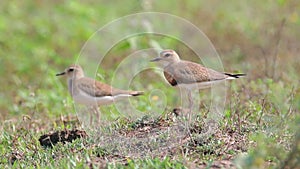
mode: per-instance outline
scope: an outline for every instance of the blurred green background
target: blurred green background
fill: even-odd
[[[247,78],[237,85],[233,84],[231,96],[240,96],[236,107],[238,112],[244,113],[248,120],[260,127],[273,127],[284,126],[285,132],[293,131],[299,127],[300,92],[299,86],[300,58],[300,0],[264,0],[241,1],[233,0],[225,1],[213,0],[209,1],[195,0],[160,1],[156,0],[112,1],[107,0],[95,1],[60,1],[26,0],[22,1],[13,0],[0,2],[0,82],[1,86],[0,101],[0,121],[19,120],[25,115],[44,121],[56,118],[61,115],[72,114],[73,110],[72,100],[67,92],[65,79],[54,77],[56,73],[62,71],[69,65],[74,63],[83,45],[95,31],[115,19],[131,14],[150,11],[170,13],[189,20],[205,33],[212,42],[220,56],[226,71],[229,72],[239,70],[248,74]],[[108,82],[114,69],[127,55],[148,44],[148,37],[133,44],[129,39],[123,41],[112,49],[99,71],[104,82]],[[193,53],[177,41],[165,40],[164,43],[168,43],[186,59],[190,60]],[[161,80],[155,84],[148,84],[145,88],[161,87]],[[141,106],[140,110],[147,110],[147,104]],[[263,140],[266,138],[260,135],[255,138]],[[285,134],[276,131],[278,137]],[[290,145],[290,141],[286,141],[285,147]],[[277,157],[282,160],[286,155]],[[227,107],[228,112],[233,108]],[[156,41],[159,42],[159,38],[155,37]],[[277,139],[270,141],[275,143]],[[233,100],[228,98],[228,102]]]
[[[300,23],[299,14],[299,2],[286,0],[253,1],[249,2],[239,1],[200,1],[196,0],[184,1],[159,1],[151,0],[126,2],[122,1],[88,1],[84,2],[66,1],[26,1],[1,1],[0,29],[2,33],[0,37],[1,55],[0,64],[1,84],[0,107],[2,120],[34,111],[38,114],[48,115],[52,113],[61,112],[61,102],[67,94],[63,91],[66,86],[53,75],[75,61],[83,45],[96,30],[113,20],[126,15],[138,12],[150,11],[165,12],[182,17],[190,21],[202,30],[214,44],[223,62],[226,71],[239,70],[247,72],[249,81],[260,78],[264,79],[269,78],[283,83],[283,85],[298,86],[300,69],[299,44],[300,33],[299,28]],[[105,78],[109,77],[109,73],[113,70],[115,65],[127,55],[134,51],[134,47],[130,45],[117,46],[107,59],[103,73]],[[179,53],[188,55],[190,53],[180,43],[174,43],[174,47]],[[51,106],[51,110],[47,109]]]

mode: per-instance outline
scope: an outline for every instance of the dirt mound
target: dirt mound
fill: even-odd
[[[86,132],[81,130],[76,129],[74,130],[69,130],[57,131],[53,133],[51,133],[40,136],[39,141],[42,146],[47,147],[51,147],[58,143],[59,142],[65,143],[67,142],[71,142],[76,139],[81,138],[86,138],[87,136]]]

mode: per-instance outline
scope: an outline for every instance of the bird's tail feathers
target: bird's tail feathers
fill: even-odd
[[[133,96],[137,96],[142,95],[145,93],[142,91],[132,91],[129,93]]]
[[[228,76],[226,79],[235,79],[246,76],[246,74],[241,73],[235,74],[227,73],[223,73]]]

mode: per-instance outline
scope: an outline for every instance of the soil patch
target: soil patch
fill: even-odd
[[[86,132],[85,131],[76,129],[72,130],[66,130],[68,129],[61,131],[57,131],[53,133],[46,134],[41,136],[39,139],[40,144],[45,147],[51,147],[58,143],[59,142],[65,143],[67,142],[71,142],[76,139],[81,138],[86,138],[87,136]]]

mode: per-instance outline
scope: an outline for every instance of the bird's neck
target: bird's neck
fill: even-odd
[[[84,74],[79,72],[73,75],[74,76],[69,76],[70,80],[71,79],[77,80],[84,77]]]
[[[174,60],[171,62],[169,62],[165,65],[163,66],[166,67],[176,64],[180,62],[180,60]]]
[[[73,98],[73,93],[74,87],[73,89],[74,85],[74,81],[73,78],[68,78],[68,88],[69,92]]]
[[[79,77],[75,76],[76,77],[72,77],[68,78],[68,85],[69,93],[71,94],[72,98],[73,96],[78,94],[78,90],[76,86],[76,81],[80,79]]]

